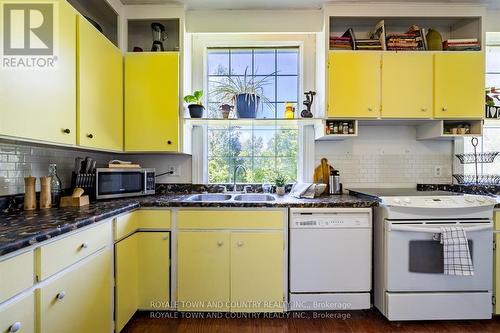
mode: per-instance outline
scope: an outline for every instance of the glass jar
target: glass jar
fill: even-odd
[[[48,174],[51,178],[51,197],[52,207],[58,207],[61,195],[62,188],[62,184],[60,179],[58,175],[57,174],[57,165],[55,164],[50,164],[49,167],[49,174]]]

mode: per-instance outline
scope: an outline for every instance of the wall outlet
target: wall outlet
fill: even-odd
[[[443,172],[443,167],[441,166],[435,166],[434,169],[434,176],[437,177],[441,177]]]
[[[168,166],[167,171],[168,172],[172,172],[169,174],[166,175],[172,177],[179,176],[179,170],[177,166]]]

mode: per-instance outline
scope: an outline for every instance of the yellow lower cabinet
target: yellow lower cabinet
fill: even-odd
[[[495,299],[496,301],[494,307],[494,313],[498,315],[500,315],[500,247],[499,249],[500,243],[500,232],[495,233],[495,240],[496,246],[494,256],[495,260],[494,271],[494,287]]]
[[[284,241],[282,232],[233,232],[231,235],[231,299],[232,311],[240,312],[278,312],[283,311],[284,291],[284,276],[283,269]]]
[[[177,303],[179,311],[230,311],[230,233],[223,231],[218,232],[204,231],[179,231],[177,243]]]
[[[138,238],[138,234],[134,234],[122,240],[115,245],[115,328],[116,332],[120,332],[136,311],[138,307],[138,254],[137,250]]]
[[[138,308],[142,310],[168,310],[170,297],[170,236],[170,232],[139,232],[137,235],[137,248],[139,260],[138,263]]]
[[[112,329],[112,277],[111,273],[112,253],[108,248],[88,258],[85,262],[73,268],[69,268],[67,272],[36,291],[37,297],[38,333],[109,333]]]
[[[0,307],[0,333],[20,332],[21,333],[35,333],[35,298],[33,294],[29,294],[10,304],[4,307]]]

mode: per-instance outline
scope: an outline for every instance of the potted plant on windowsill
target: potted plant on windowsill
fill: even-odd
[[[195,92],[191,95],[186,95],[183,100],[187,103],[189,103],[188,107],[191,119],[192,118],[202,118],[203,114],[204,107],[202,104],[201,99],[203,96],[203,90],[193,91]]]
[[[243,77],[237,76],[227,76],[227,80],[220,82],[212,82],[216,85],[213,91],[214,95],[221,99],[221,101],[226,101],[234,104],[238,118],[256,118],[257,113],[260,103],[270,103],[269,99],[263,95],[264,87],[269,84],[269,77],[276,73],[273,73],[263,77],[258,77],[250,75],[247,75],[248,67],[245,70]]]
[[[286,177],[283,175],[279,173],[278,173],[275,178],[276,192],[277,195],[281,196],[285,195],[285,193]]]

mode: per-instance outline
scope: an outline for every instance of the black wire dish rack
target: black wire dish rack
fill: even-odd
[[[459,184],[491,185],[496,185],[500,184],[500,175],[479,175],[478,168],[479,164],[493,163],[495,159],[500,153],[500,152],[493,152],[477,153],[478,138],[474,137],[471,140],[474,149],[474,153],[457,154],[455,155],[459,160],[461,164],[475,164],[475,175],[457,174],[452,174]]]

